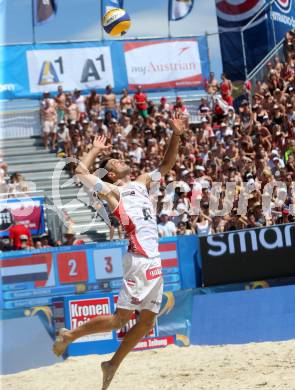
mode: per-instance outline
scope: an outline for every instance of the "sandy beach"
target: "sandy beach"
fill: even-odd
[[[246,344],[247,345],[203,346],[180,347],[172,346],[162,349],[131,353],[123,363],[109,388],[111,390],[184,390],[252,390],[257,389],[270,390],[295,390],[295,339],[287,342]],[[100,362],[108,359],[110,355],[89,355],[82,357],[69,358],[65,362],[42,368],[25,371],[13,375],[1,376],[2,390],[99,390],[101,386]]]

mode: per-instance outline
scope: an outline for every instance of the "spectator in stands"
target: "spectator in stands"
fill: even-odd
[[[143,93],[141,85],[138,85],[136,94],[134,96],[134,100],[135,104],[138,114],[144,118],[146,118],[148,117],[148,113],[147,109],[148,109],[147,101],[147,97],[145,93]]]
[[[77,239],[74,233],[72,226],[70,225],[68,229],[64,235],[65,240],[63,244],[65,246],[82,245],[84,244],[84,240],[80,239]]]
[[[120,99],[120,109],[122,113],[125,113],[125,110],[128,116],[131,116],[133,112],[133,102],[132,97],[128,94],[128,90],[127,89],[123,89],[122,93],[122,97]]]
[[[105,90],[105,94],[103,94],[102,99],[102,106],[104,109],[104,114],[106,117],[107,113],[110,113],[111,117],[117,119],[118,115],[117,114],[117,110],[116,97],[114,93],[112,91],[112,86],[110,85],[108,85]]]
[[[50,98],[50,93],[46,92],[42,101],[41,102],[41,116],[43,135],[43,140],[45,149],[48,149],[48,140],[51,136],[51,146],[53,151],[55,149],[57,125],[57,118],[56,105],[54,100]]]
[[[86,107],[88,115],[99,115],[101,108],[100,96],[99,95],[94,88],[90,92],[89,96],[86,99]]]
[[[9,198],[10,197],[19,197],[21,193],[22,196],[26,196],[26,192],[28,191],[28,188],[24,178],[22,174],[18,172],[14,172],[10,177],[10,181],[8,185]]]
[[[222,99],[230,106],[234,105],[233,104],[233,100],[232,95],[233,88],[232,84],[230,80],[225,77],[227,76],[223,73],[221,76],[222,81],[220,85],[220,90]]]
[[[50,245],[49,244],[49,237],[47,233],[43,233],[40,237],[41,247],[44,248],[48,248],[52,246]]]
[[[216,81],[214,72],[210,72],[209,80],[205,82],[205,88],[206,92],[210,95],[213,95],[217,93],[219,89],[219,84],[217,80]]]
[[[57,95],[55,99],[56,105],[57,123],[61,123],[60,122],[65,120],[66,99],[66,96],[63,90],[63,88],[62,86],[58,86],[57,93]]]
[[[75,89],[74,93],[73,100],[77,106],[77,107],[79,111],[79,119],[82,118],[84,118],[86,113],[86,100],[85,96],[82,95],[80,90],[79,89]]]
[[[26,240],[27,240],[26,244],[30,247],[32,246],[32,238],[31,233],[28,227],[20,223],[19,221],[15,220],[13,226],[10,227],[9,232],[10,246],[15,250],[20,250],[24,244],[24,243],[21,242],[21,236],[26,236]]]
[[[171,221],[170,222],[168,214],[166,211],[162,210],[159,216],[160,220],[159,224],[158,222],[158,227],[159,237],[164,237],[175,236],[177,231],[175,224]]]
[[[31,240],[28,235],[24,234],[23,234],[19,236],[20,243],[20,247],[16,249],[19,250],[30,250],[34,249],[34,246],[31,245]]]

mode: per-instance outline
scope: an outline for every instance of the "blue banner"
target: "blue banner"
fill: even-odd
[[[174,87],[184,89],[191,88],[202,89],[204,80],[208,78],[209,70],[209,63],[207,41],[205,37],[197,38],[178,38],[167,40],[126,41],[122,42],[115,41],[57,44],[44,44],[0,47],[0,67],[2,71],[0,75],[0,99],[7,99],[31,97],[40,97],[44,91],[56,93],[58,85],[62,85],[65,91],[72,91],[76,88],[86,92],[93,88],[97,89],[100,93],[104,92],[106,85],[113,85],[115,93],[121,93],[122,89],[138,82],[142,84],[145,90],[156,90]],[[146,80],[137,69],[134,63],[134,58],[150,72]],[[151,50],[157,50],[160,42],[163,49],[160,56],[152,60],[149,54]],[[182,66],[174,67],[172,65],[181,61]],[[172,64],[169,69],[166,64]],[[161,75],[161,83],[158,82]]]
[[[228,77],[234,80],[242,80],[268,53],[283,37],[285,33],[295,27],[295,13],[294,0],[254,0],[246,0],[237,4],[233,4],[233,2],[228,0],[216,1],[216,6],[224,71]],[[251,25],[243,33],[243,39],[241,29],[252,21]]]

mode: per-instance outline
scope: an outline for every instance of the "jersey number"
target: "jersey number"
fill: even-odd
[[[152,219],[151,210],[148,208],[143,208],[142,210],[144,218],[144,220],[150,220]]]

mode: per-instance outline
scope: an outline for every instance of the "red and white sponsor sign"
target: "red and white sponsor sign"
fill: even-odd
[[[175,343],[175,337],[173,336],[167,336],[163,337],[159,337],[147,338],[142,340],[135,346],[133,350],[142,350],[158,348],[162,348]]]
[[[146,88],[170,88],[193,87],[202,84],[202,77],[201,66],[198,43],[196,39],[176,39],[174,40],[148,41],[142,42],[128,42],[124,44],[124,48],[129,88],[134,90],[139,84]]]
[[[102,316],[111,315],[110,299],[107,297],[103,298],[97,298],[85,299],[69,301],[69,309],[70,317],[71,329],[74,329],[83,324],[96,317]],[[83,342],[103,340],[112,340],[113,336],[112,332],[103,332],[105,333],[94,334],[77,339],[75,342]]]

